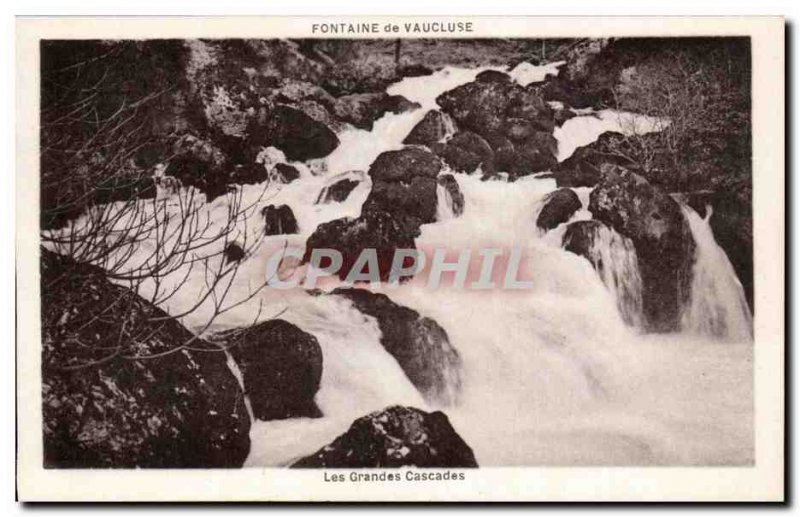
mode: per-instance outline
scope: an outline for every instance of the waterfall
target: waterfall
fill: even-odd
[[[592,228],[591,244],[587,251],[591,262],[605,285],[613,295],[618,309],[624,321],[632,327],[641,328],[643,323],[642,294],[642,282],[635,248],[632,241],[604,225],[598,225]]]
[[[450,192],[442,184],[437,184],[436,190],[437,198],[437,209],[436,220],[441,222],[455,217],[453,209],[453,201]]]
[[[421,250],[522,249],[521,277],[531,281],[534,288],[524,291],[428,289],[415,278],[393,290],[384,284],[378,289],[395,301],[437,321],[462,359],[462,391],[454,407],[429,407],[394,359],[382,346],[379,325],[340,297],[267,289],[216,319],[214,331],[252,324],[272,317],[283,318],[318,338],[323,357],[322,380],[315,401],[324,416],[253,423],[248,466],[279,466],[316,451],[346,431],[356,418],[395,403],[445,411],[459,435],[473,448],[480,466],[541,465],[749,464],[752,460],[752,347],[750,315],[730,263],[714,241],[707,221],[685,208],[698,251],[691,298],[684,314],[685,332],[652,336],[630,329],[641,320],[641,281],[630,241],[608,229],[595,233],[589,260],[561,248],[561,227],[542,235],[535,226],[536,209],[557,186],[553,178],[525,176],[515,181],[481,181],[480,175],[455,174],[466,208],[459,217],[452,217],[452,200],[445,187],[437,186],[437,222],[423,225],[415,246]],[[370,131],[348,128],[339,133],[340,145],[334,152],[312,164],[293,163],[301,177],[288,184],[248,185],[238,187],[246,203],[257,203],[248,233],[263,236],[263,221],[256,210],[266,203],[291,206],[302,233],[267,237],[240,266],[229,294],[239,301],[263,281],[268,258],[286,245],[303,248],[310,233],[321,223],[343,217],[358,217],[373,184],[367,174],[344,202],[314,205],[324,188],[346,171],[365,171],[381,152],[401,148],[403,139],[429,109],[436,109],[436,96],[471,80],[484,69],[445,68],[430,75],[403,79],[386,90],[420,104],[420,110],[382,116]],[[561,160],[608,130],[617,130],[636,116],[607,111],[574,117],[555,130]],[[192,271],[185,285],[163,308],[176,315],[197,304],[197,292],[190,287],[204,285],[203,271]],[[228,214],[225,195],[207,206],[209,220],[223,224]],[[553,68],[525,66],[516,71],[523,82],[537,79]],[[591,217],[586,207],[590,189],[577,190],[583,205],[572,221]],[[196,329],[208,316],[197,310],[183,322]],[[721,335],[742,341],[721,346],[708,335]],[[173,282],[181,282],[186,271],[178,271]],[[143,245],[141,255],[153,252]]]
[[[709,205],[705,219],[688,206],[682,206],[683,211],[696,245],[695,261],[693,266],[689,300],[682,311],[681,324],[684,331],[735,341],[748,340],[752,339],[752,319],[743,288],[728,257],[715,240],[709,222],[713,211]]]

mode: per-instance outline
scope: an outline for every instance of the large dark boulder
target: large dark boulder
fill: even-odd
[[[594,258],[593,249],[596,237],[603,227],[607,228],[605,224],[596,220],[586,220],[582,221],[576,221],[568,225],[562,239],[562,244],[565,250],[588,259],[590,262],[594,263]],[[602,268],[602,264],[598,264],[598,268]]]
[[[671,331],[678,328],[681,307],[688,297],[695,246],[688,225],[678,204],[665,192],[638,175],[616,165],[604,165],[602,169],[602,180],[591,194],[589,208],[594,218],[605,223],[622,235],[631,239],[634,244],[639,261],[643,288],[643,309],[649,330],[656,331]]]
[[[390,213],[405,225],[418,227],[422,224],[436,222],[436,178],[442,167],[441,161],[426,149],[408,147],[400,150],[384,152],[375,159],[368,172],[373,181],[372,189],[362,208],[362,213],[373,212]]]
[[[178,179],[182,185],[195,187],[206,195],[208,201],[226,193],[228,189],[230,174],[228,160],[222,150],[208,141],[195,136],[186,134],[174,143],[172,151],[174,156],[168,161],[164,174]]]
[[[228,350],[241,371],[245,394],[249,398],[255,418],[263,421],[301,417],[320,417],[321,413],[314,401],[314,397],[319,389],[323,365],[322,351],[316,337],[283,320],[274,319],[246,328],[229,330],[214,335],[210,339]]]
[[[402,149],[381,153],[370,166],[368,173],[373,181],[407,181],[416,176],[436,178],[442,167],[440,160],[434,155],[425,149],[414,147],[407,147]]]
[[[615,132],[606,132],[593,142],[587,145],[577,148],[570,157],[558,164],[553,170],[554,176],[559,187],[594,187],[601,179],[601,167],[612,165],[623,166],[643,175],[647,173],[647,178],[651,183],[658,184],[659,175],[663,178],[666,174],[659,174],[655,172],[641,171],[637,163],[626,157],[636,156],[642,145],[654,150],[658,147],[652,139],[659,138],[654,134],[638,135],[635,140]]]
[[[283,163],[276,163],[272,172],[272,177],[277,181],[283,184],[288,184],[300,178],[300,174],[296,167]]]
[[[448,135],[448,126],[446,117],[441,111],[435,110],[429,110],[425,115],[421,121],[417,123],[408,135],[403,141],[403,144],[410,145],[424,145],[430,147],[434,144],[443,140]]]
[[[444,174],[438,177],[438,184],[445,189],[449,196],[451,204],[450,208],[454,216],[459,216],[463,214],[465,205],[465,199],[463,194],[460,189],[459,185],[455,178],[452,174]]]
[[[565,222],[577,211],[582,207],[581,202],[577,194],[572,190],[568,188],[561,188],[547,195],[543,201],[543,205],[537,217],[536,223],[538,227],[547,230],[552,229]]]
[[[264,128],[264,136],[266,140],[260,145],[271,145],[283,151],[287,159],[291,161],[302,161],[324,157],[331,153],[339,144],[336,134],[326,125],[312,118],[300,110],[284,105],[278,105],[268,113]],[[257,138],[254,143],[258,143],[260,129],[254,128],[249,131],[251,138]]]
[[[344,280],[347,274],[364,249],[376,249],[381,280],[386,280],[389,276],[396,249],[416,249],[414,240],[420,233],[418,225],[410,224],[400,220],[390,213],[378,212],[363,212],[359,218],[342,218],[320,224],[307,241],[303,262],[308,262],[313,250],[324,248],[337,250],[343,255],[343,263],[338,273],[339,277]]]
[[[432,148],[444,161],[451,169],[457,172],[473,173],[479,166],[484,174],[490,174],[495,171],[494,151],[487,141],[477,134],[470,131],[459,131],[449,140],[445,143],[436,145]]]
[[[457,352],[450,343],[446,331],[433,319],[424,317],[410,308],[394,303],[388,296],[357,288],[338,288],[332,294],[343,296],[350,300],[359,311],[377,319],[381,332],[381,342],[384,347],[397,361],[409,379],[417,388],[427,401],[438,404],[454,404],[460,388],[461,360]]]
[[[109,282],[100,268],[80,264],[42,249],[42,393],[44,464],[45,468],[220,468],[241,467],[249,452],[250,421],[239,384],[227,365],[225,353],[218,347],[197,337],[164,312],[127,289]]]
[[[499,172],[508,172],[511,178],[548,170],[557,164],[557,143],[552,134],[555,125],[553,112],[534,88],[526,88],[506,79],[506,75],[498,72],[484,72],[476,81],[462,85],[439,96],[437,102],[455,121],[461,131],[470,131],[482,137],[489,145],[494,153],[494,168]],[[490,174],[494,171],[484,171]]]
[[[395,406],[370,414],[355,421],[346,433],[315,453],[294,463],[291,468],[396,468],[410,466],[425,468],[473,468],[478,466],[471,448],[464,441],[453,428],[445,414],[439,411],[428,413],[412,407]]]
[[[269,205],[261,209],[261,213],[265,220],[265,235],[274,235],[293,234],[298,233],[298,227],[296,219],[292,210],[288,205],[283,205],[277,206],[273,205]]]

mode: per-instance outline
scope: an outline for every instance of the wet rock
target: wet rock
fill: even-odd
[[[318,417],[322,415],[313,399],[319,389],[323,365],[321,348],[316,338],[284,320],[274,319],[245,328],[231,330],[216,334],[209,339],[228,350],[241,371],[245,393],[249,398],[255,419],[263,421],[302,417]]]
[[[347,288],[333,290],[332,294],[344,296],[361,312],[377,319],[382,334],[381,343],[388,353],[394,357],[409,379],[429,403],[449,405],[455,403],[461,384],[461,359],[449,341],[446,331],[433,319],[420,316],[416,311],[395,303],[387,295],[373,293],[365,289]]]
[[[557,143],[551,134],[555,126],[552,111],[535,89],[524,88],[514,82],[505,80],[502,73],[485,74],[481,80],[460,86],[439,96],[437,102],[455,121],[462,131],[470,131],[480,136],[489,144],[495,155],[494,165],[497,172],[508,172],[512,178],[547,170],[556,165]]]
[[[417,123],[407,137],[403,140],[403,144],[410,145],[424,145],[430,147],[438,142],[442,141],[447,135],[448,131],[448,124],[444,114],[437,110],[429,110],[425,115],[421,121]]]
[[[495,82],[500,83],[511,83],[511,77],[506,73],[495,70],[486,70],[481,72],[476,76],[475,81],[479,83],[491,83]]]
[[[245,256],[245,252],[241,245],[235,242],[227,244],[223,251],[223,253],[226,263],[230,263],[237,262],[241,261]]]
[[[430,152],[424,149],[413,147],[407,147],[400,150],[381,153],[371,165],[368,171],[369,176],[375,181],[407,181],[416,176],[427,177],[435,179],[442,167],[440,160]]]
[[[555,167],[553,172],[559,187],[593,187],[601,180],[601,166],[606,165],[618,165],[633,169],[633,164],[630,160],[623,158],[621,154],[615,151],[623,148],[625,137],[618,133],[604,133],[593,143],[577,148],[572,155]]]
[[[168,161],[164,174],[178,179],[182,185],[195,187],[206,195],[208,202],[228,191],[229,175],[227,160],[223,152],[209,142],[193,135],[185,135],[177,140],[173,148],[174,157]]]
[[[227,366],[224,353],[216,346],[195,336],[175,320],[131,291],[108,282],[100,268],[80,264],[42,249],[42,398],[44,450],[44,467],[52,468],[240,468],[250,451],[250,421],[239,384]]]
[[[426,149],[408,147],[401,150],[384,152],[375,159],[368,172],[373,181],[372,189],[362,208],[362,212],[381,212],[390,213],[404,225],[417,228],[422,224],[434,222],[436,218],[436,178],[442,167],[441,161]]]
[[[343,263],[338,274],[343,281],[363,250],[368,248],[376,250],[379,264],[380,277],[383,281],[388,279],[396,249],[416,249],[414,239],[420,234],[419,227],[399,220],[392,214],[385,212],[373,212],[367,211],[357,218],[343,218],[320,224],[307,241],[303,262],[308,262],[313,249],[327,248],[339,251],[343,257]]]
[[[462,215],[464,211],[465,199],[463,194],[455,178],[452,174],[445,174],[440,176],[437,180],[439,185],[445,188],[449,195],[451,202],[451,210],[456,217]]]
[[[602,222],[594,220],[586,220],[582,221],[578,221],[568,224],[562,240],[562,244],[565,250],[588,259],[593,264],[594,258],[592,251],[595,238],[601,228],[606,227]],[[602,268],[602,264],[598,265]]]
[[[481,136],[469,131],[460,131],[444,144],[436,148],[437,153],[451,169],[458,172],[473,173],[480,167],[483,173],[490,174],[495,170],[494,152],[489,144]]]
[[[595,219],[605,223],[622,235],[631,239],[635,246],[641,272],[643,289],[643,309],[649,330],[656,331],[672,331],[679,327],[680,308],[688,296],[695,245],[688,226],[678,205],[669,195],[640,176],[622,167],[608,164],[601,168],[602,180],[591,194],[589,208]]]
[[[265,218],[265,235],[274,235],[293,234],[298,233],[298,229],[297,222],[291,208],[287,205],[283,205],[277,206],[273,205],[269,205],[261,209],[261,215]]]
[[[273,169],[273,178],[283,184],[288,184],[294,181],[300,177],[299,171],[293,166],[283,163],[276,163]]]
[[[413,77],[428,76],[433,74],[433,70],[426,66],[418,63],[401,66],[398,70],[398,77]]]
[[[351,124],[360,129],[371,130],[375,121],[379,119],[388,112],[397,114],[419,108],[419,104],[410,101],[404,97],[396,95],[392,96],[385,93],[361,93],[339,97],[334,101],[333,112],[338,119]]]
[[[294,463],[292,468],[395,468],[409,466],[428,468],[465,468],[478,466],[472,450],[455,431],[444,413],[438,411],[429,413],[410,407],[395,406],[372,413],[355,421],[347,432],[317,452]]]
[[[232,172],[228,183],[237,184],[259,184],[269,180],[269,174],[263,164],[255,163],[242,165],[237,165]]]
[[[577,211],[582,207],[581,202],[577,194],[572,190],[568,188],[561,188],[547,195],[543,202],[543,206],[537,217],[536,223],[538,227],[546,230],[550,230],[567,221]]]
[[[265,132],[266,141],[260,141],[258,128],[250,130],[251,142],[263,146],[271,145],[283,151],[288,161],[302,161],[324,157],[331,153],[340,144],[336,134],[327,126],[315,120],[299,110],[285,105],[278,105],[266,115]]]
[[[341,202],[345,201],[352,191],[359,185],[359,181],[352,179],[345,178],[323,188],[318,197],[315,203],[318,204],[322,203]]]

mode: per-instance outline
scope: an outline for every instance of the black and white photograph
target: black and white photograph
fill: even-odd
[[[38,277],[39,342],[17,341],[40,359],[36,407],[42,451],[37,468],[52,471],[251,469],[318,474],[324,484],[458,483],[485,469],[535,467],[688,467],[754,469],[757,463],[756,349],[764,346],[781,355],[782,343],[760,342],[754,318],[783,308],[758,303],[764,290],[755,242],[770,246],[754,229],[754,177],[782,178],[782,170],[754,171],[754,41],[748,33],[585,37],[478,37],[472,29],[481,19],[396,19],[401,37],[393,37],[385,20],[308,19],[302,37],[254,37],[41,38],[28,66],[37,67],[36,170],[23,173],[38,186],[38,204],[26,208],[39,225],[38,254],[26,259]]]

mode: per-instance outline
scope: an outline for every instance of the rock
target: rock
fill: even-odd
[[[536,223],[538,227],[546,230],[550,230],[567,221],[577,211],[582,207],[581,201],[576,193],[572,190],[568,188],[561,188],[547,195],[544,200],[542,208],[537,217]]]
[[[345,201],[352,191],[358,186],[360,182],[352,179],[345,178],[323,188],[314,204],[322,204],[334,202],[341,202]]]
[[[562,243],[565,250],[588,259],[592,264],[594,261],[592,250],[595,238],[598,233],[599,229],[606,226],[602,222],[595,220],[582,220],[568,224],[566,230],[562,239]]]
[[[604,165],[620,165],[630,169],[634,168],[634,164],[613,150],[624,147],[625,137],[618,133],[604,133],[593,143],[577,148],[570,157],[555,166],[553,171],[558,187],[593,187],[601,180],[600,168]]]
[[[131,291],[107,281],[102,269],[81,264],[42,249],[42,393],[44,465],[48,468],[241,468],[250,450],[250,421],[238,382],[227,366],[225,354],[216,346],[196,337],[178,322]]]
[[[480,136],[489,144],[495,155],[494,168],[499,172],[508,172],[512,178],[547,170],[556,165],[557,142],[552,135],[555,125],[552,111],[535,89],[522,87],[516,83],[505,79],[505,74],[485,72],[480,80],[460,86],[437,97],[437,102],[455,121],[461,131],[470,131]]]
[[[444,413],[437,411],[428,413],[412,407],[394,406],[372,413],[355,421],[347,432],[317,452],[294,463],[291,468],[397,468],[407,466],[426,468],[470,468],[478,466],[472,450],[455,431]]]
[[[435,179],[442,167],[440,160],[430,152],[424,149],[413,147],[407,147],[400,150],[388,151],[380,154],[371,165],[368,172],[373,181],[407,181],[416,176],[427,177]]]
[[[461,386],[461,360],[457,352],[450,343],[446,331],[433,319],[420,316],[416,311],[395,303],[384,294],[377,294],[364,289],[350,288],[338,288],[331,293],[348,298],[359,311],[377,319],[382,334],[381,341],[383,346],[396,360],[407,376],[427,401],[433,404],[454,405]]]
[[[385,113],[389,112],[397,114],[419,108],[419,104],[412,102],[401,96],[391,96],[385,93],[359,93],[336,98],[333,108],[333,112],[338,119],[351,124],[358,128],[366,130],[372,130],[374,122],[382,117]]]
[[[481,72],[476,76],[475,81],[479,83],[491,83],[495,82],[500,83],[511,83],[511,77],[506,73],[495,70],[486,70]]]
[[[241,371],[245,393],[249,398],[255,419],[264,421],[290,418],[323,416],[313,400],[319,389],[323,365],[322,351],[316,337],[283,320],[275,319],[263,322],[250,327],[225,331],[214,335],[210,339],[228,350]]]
[[[102,181],[95,187],[92,198],[93,204],[104,204],[118,202],[126,202],[138,199],[152,199],[156,197],[157,193],[156,181],[151,177],[140,174],[132,174],[129,178],[124,175],[118,176],[115,175]]]
[[[273,178],[283,184],[289,184],[300,177],[299,171],[293,166],[283,163],[276,163],[273,169]]]
[[[751,311],[754,311],[753,264],[753,224],[752,201],[752,186],[748,178],[721,188],[712,196],[711,205],[713,211],[709,222],[717,242],[727,255],[744,289]]]
[[[195,187],[206,195],[208,202],[228,191],[229,173],[227,169],[227,159],[221,150],[207,141],[192,135],[183,135],[173,146],[174,157],[168,161],[164,174],[178,179],[182,185]]]
[[[307,262],[313,249],[325,248],[338,250],[343,256],[343,262],[338,274],[343,281],[364,248],[376,249],[379,263],[380,277],[383,281],[388,279],[394,254],[396,249],[416,249],[414,239],[420,234],[419,227],[398,220],[394,215],[384,212],[364,211],[359,218],[342,218],[320,224],[307,241],[303,262]]]
[[[271,145],[283,151],[289,161],[303,161],[311,159],[321,158],[328,155],[339,145],[339,141],[335,133],[325,125],[313,119],[301,111],[285,105],[279,105],[269,112],[265,125],[265,133],[266,141],[262,141],[258,129],[251,129],[249,133],[253,143],[264,147]]]
[[[441,147],[437,147],[437,153],[451,169],[458,172],[473,173],[479,166],[484,174],[491,174],[495,171],[494,152],[489,144],[481,136],[469,131],[459,131]]]
[[[433,74],[433,70],[426,66],[418,63],[401,66],[398,70],[398,77],[413,77],[428,76]]]
[[[265,218],[265,235],[274,235],[293,234],[298,233],[298,229],[297,222],[291,208],[287,205],[283,205],[277,206],[273,205],[269,205],[261,209],[261,215]]]
[[[436,190],[436,178],[442,167],[440,160],[426,149],[408,147],[400,150],[385,152],[378,156],[369,169],[368,173],[373,181],[372,189],[362,208],[362,212],[381,212],[390,213],[402,224],[417,228],[422,224],[435,222],[437,201]]]
[[[235,166],[228,183],[235,184],[259,184],[268,180],[270,176],[263,164],[253,163],[252,164],[240,165]]]
[[[443,140],[448,135],[448,122],[445,115],[440,111],[436,110],[429,110],[425,115],[421,121],[417,123],[407,137],[403,140],[403,144],[410,145],[424,145],[430,147],[434,144]]]
[[[649,330],[662,332],[676,330],[679,324],[680,308],[688,297],[695,246],[687,223],[678,204],[666,193],[643,178],[619,166],[607,164],[601,167],[602,180],[591,194],[589,208],[595,219],[605,223],[622,235],[631,239],[635,247],[641,272],[643,289],[643,309]]]
[[[462,215],[464,211],[465,199],[455,178],[452,174],[444,174],[439,177],[437,181],[439,185],[445,188],[449,195],[451,202],[451,209],[455,217]]]
[[[237,262],[241,261],[245,256],[245,252],[241,245],[235,242],[230,242],[224,249],[223,254],[225,258],[226,263],[230,263]]]

